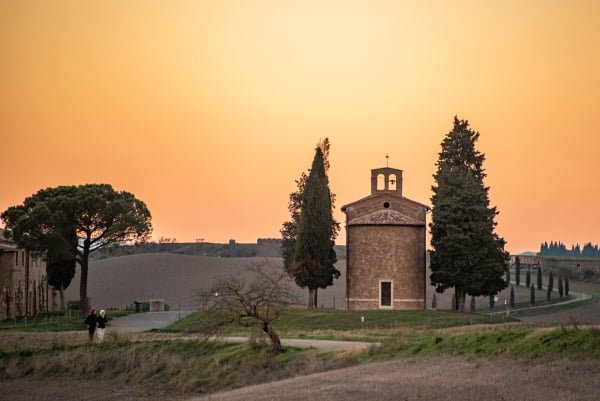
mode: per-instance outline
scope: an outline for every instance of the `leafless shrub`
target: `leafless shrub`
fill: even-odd
[[[198,293],[202,308],[208,312],[198,328],[200,333],[206,338],[221,335],[226,328],[236,325],[259,330],[268,335],[273,353],[281,352],[281,343],[278,335],[272,327],[272,323],[278,319],[282,308],[299,304],[300,300],[291,288],[292,282],[288,274],[282,269],[271,265],[267,259],[261,262],[247,267],[254,277],[250,281],[235,275],[231,275],[219,278],[207,289]]]
[[[579,328],[579,322],[576,316],[571,313],[568,316],[568,321],[573,328],[573,329],[578,330]]]

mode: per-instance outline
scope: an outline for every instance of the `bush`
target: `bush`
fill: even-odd
[[[70,310],[80,310],[80,300],[78,299],[74,300],[71,300],[67,301],[67,309]],[[87,304],[90,305],[91,305],[91,300],[88,296],[87,300]]]

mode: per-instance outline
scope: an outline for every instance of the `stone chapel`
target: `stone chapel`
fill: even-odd
[[[406,198],[402,194],[402,170],[386,167],[371,170],[371,195],[341,207],[346,216],[347,270],[346,275],[346,307],[350,310],[385,309],[426,309],[426,214],[429,210],[428,206]]]

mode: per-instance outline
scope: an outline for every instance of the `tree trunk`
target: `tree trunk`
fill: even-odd
[[[308,309],[314,309],[316,308],[315,301],[315,295],[316,289],[312,288],[309,287],[308,292],[309,290],[308,299]]]
[[[88,312],[87,297],[87,283],[88,269],[87,264],[81,263],[81,269],[80,292],[80,310],[84,316]]]
[[[60,289],[59,287],[60,303],[60,309],[61,311],[65,311],[65,307],[64,290],[62,283]]]
[[[89,238],[86,238],[84,241],[83,251],[79,261],[81,269],[80,292],[80,309],[83,315],[87,313],[89,309],[87,294],[87,289],[88,269],[90,242]]]
[[[263,330],[268,336],[271,342],[272,350],[274,354],[276,354],[281,353],[282,349],[281,342],[279,337],[275,331],[270,327],[268,323],[264,322],[266,323],[263,323]]]
[[[460,288],[455,288],[456,300],[456,309],[459,311],[464,312],[465,310],[466,295],[466,291],[464,289]]]

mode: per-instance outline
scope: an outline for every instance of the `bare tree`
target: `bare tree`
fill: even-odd
[[[204,337],[219,336],[226,329],[236,325],[245,327],[254,328],[263,332],[269,337],[273,353],[279,353],[282,349],[280,338],[271,325],[279,318],[282,309],[300,303],[299,299],[294,293],[292,287],[292,281],[287,272],[282,268],[274,266],[266,260],[247,267],[247,269],[254,278],[246,279],[238,275],[230,275],[219,278],[207,289],[199,292],[201,304],[206,312],[200,323],[199,331]]]

